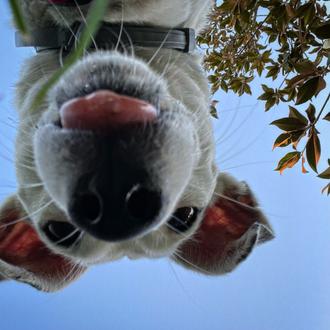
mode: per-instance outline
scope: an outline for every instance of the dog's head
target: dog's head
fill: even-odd
[[[126,45],[121,49],[86,51],[86,55],[67,72],[55,86],[42,106],[31,108],[36,95],[43,85],[61,64],[62,57],[56,49],[39,53],[25,65],[17,90],[17,106],[21,118],[16,147],[18,192],[5,202],[0,212],[0,274],[31,284],[45,291],[57,290],[76,278],[90,265],[126,257],[132,258],[169,256],[179,263],[206,274],[221,274],[230,271],[247,256],[255,245],[272,237],[272,231],[248,186],[223,173],[219,174],[215,164],[214,141],[208,109],[209,96],[207,83],[196,55],[186,54],[174,49],[133,47]],[[140,25],[201,29],[211,3],[203,0],[111,0],[103,21],[118,23],[127,22]],[[84,20],[92,1],[19,0],[31,30],[59,25],[68,28],[75,22]]]

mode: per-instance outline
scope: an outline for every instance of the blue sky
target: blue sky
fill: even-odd
[[[272,144],[279,131],[268,123],[287,114],[286,106],[281,106],[267,113],[263,113],[263,104],[256,100],[259,90],[258,84],[254,83],[256,92],[253,97],[238,97],[231,94],[221,94],[216,97],[219,101],[220,119],[215,124],[218,141],[218,159],[219,167],[250,183],[272,224],[277,236],[275,240],[259,248],[234,272],[226,276],[209,278],[184,270],[165,259],[159,260],[121,261],[95,267],[67,289],[55,294],[44,294],[24,285],[13,282],[1,283],[0,326],[2,330],[35,329],[57,330],[62,329],[145,329],[158,329],[291,330],[329,330],[330,321],[330,199],[319,192],[326,181],[316,179],[313,174],[301,175],[299,167],[286,172],[281,176],[273,170],[284,150],[271,151]],[[15,178],[12,160],[16,117],[13,104],[13,87],[17,79],[22,60],[32,54],[32,50],[14,48],[7,6],[1,6],[0,11],[1,45],[0,50],[0,201],[15,190]],[[325,123],[320,127],[324,153],[329,157],[330,144],[329,124]],[[316,104],[320,105],[324,99],[324,94]]]

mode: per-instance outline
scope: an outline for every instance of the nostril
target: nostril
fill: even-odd
[[[75,197],[74,205],[72,209],[74,218],[79,219],[80,222],[89,225],[93,225],[97,224],[100,220],[102,216],[103,210],[102,202],[100,198],[97,194],[91,193],[85,193]]]
[[[78,240],[81,233],[81,231],[79,230],[71,224],[66,222],[55,221],[51,221],[47,222],[43,229],[44,233],[45,233],[49,240],[57,245],[65,247],[70,247],[75,244]]]
[[[137,219],[137,220],[148,221],[154,220],[159,213],[161,209],[161,194],[156,191],[150,190],[140,185],[135,185],[131,190],[126,196],[126,209],[130,216],[131,217]]]

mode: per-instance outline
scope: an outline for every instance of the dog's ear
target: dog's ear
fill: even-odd
[[[259,209],[255,198],[247,184],[243,182],[239,182],[227,174],[219,174],[216,188],[212,202],[205,212],[204,217],[199,228],[192,239],[186,241],[181,245],[173,256],[175,261],[191,269],[207,274],[212,275],[223,274],[231,271],[242,261],[247,257],[256,245],[268,241],[274,237],[273,232],[268,222],[260,209]]]
[[[17,197],[12,195],[3,205],[0,209],[0,279],[12,279],[27,283],[40,290],[45,291],[55,291],[60,289],[65,286],[80,275],[86,268],[74,264],[62,256],[54,254],[40,239]]]

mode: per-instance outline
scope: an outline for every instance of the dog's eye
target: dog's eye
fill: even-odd
[[[168,222],[169,227],[175,231],[181,233],[186,231],[192,227],[192,226],[195,222],[200,211],[199,209],[192,207],[183,207],[178,209],[177,209]]]
[[[72,6],[88,4],[89,3],[93,1],[91,0],[49,0],[47,1],[51,4],[57,5]]]

